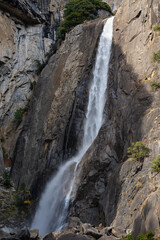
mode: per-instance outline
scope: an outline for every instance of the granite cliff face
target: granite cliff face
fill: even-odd
[[[76,152],[77,146],[81,142],[77,140],[80,139],[81,131],[87,98],[87,91],[93,63],[96,51],[96,48],[103,25],[103,20],[95,20],[77,27],[69,33],[66,39],[56,54],[52,56],[49,62],[43,71],[39,79],[33,96],[31,101],[29,110],[25,120],[24,126],[21,133],[16,146],[13,165],[12,168],[12,176],[17,185],[23,182],[25,182],[29,188],[35,181],[39,182],[39,176],[46,173],[44,172],[48,169],[53,171],[67,156],[70,156]]]
[[[114,33],[107,94],[103,125],[98,136],[84,157],[79,166],[76,185],[73,194],[73,200],[70,206],[69,217],[78,217],[83,222],[87,222],[97,226],[101,223],[105,226],[111,226],[108,231],[112,232],[115,236],[121,237],[114,229],[122,228],[122,232],[128,233],[133,232],[134,235],[159,228],[160,206],[159,174],[153,173],[151,169],[152,162],[160,152],[160,127],[159,90],[154,91],[150,86],[151,81],[159,82],[160,72],[159,64],[152,61],[153,53],[159,51],[160,35],[151,28],[160,23],[160,4],[158,0],[127,1],[123,0],[120,7],[119,6],[120,1],[107,1],[115,7],[119,7],[114,19]],[[74,28],[67,36],[65,41],[51,58],[38,79],[36,72],[36,60],[42,62],[46,59],[45,55],[53,44],[57,24],[62,18],[65,1],[53,1],[35,0],[26,4],[27,1],[11,1],[9,9],[4,11],[4,2],[9,2],[2,0],[0,16],[1,28],[0,42],[4,46],[0,51],[0,72],[1,104],[0,108],[1,122],[1,139],[3,143],[3,155],[7,149],[10,157],[13,157],[11,176],[18,187],[24,181],[36,196],[40,190],[37,186],[42,184],[50,175],[56,171],[58,165],[69,157],[75,154],[82,138],[82,126],[85,115],[89,84],[92,77],[92,68],[94,63],[98,41],[104,23],[102,19],[87,22]],[[127,149],[131,143],[142,140],[150,149],[150,156],[140,163],[127,158]],[[13,122],[15,110],[27,106],[30,99],[29,110],[24,117],[24,121],[17,129]],[[18,13],[12,13],[16,3],[19,3]],[[30,87],[33,81],[38,82],[33,92]],[[19,14],[25,12],[26,6],[31,10],[23,17]],[[3,164],[1,151],[0,147],[0,160]]]
[[[88,151],[80,165],[79,170],[79,176],[77,181],[78,189],[77,194],[70,211],[72,216],[77,216],[84,222],[89,222],[95,225],[102,223],[106,226],[119,227],[125,229],[128,233],[133,232],[136,236],[139,232],[143,233],[147,231],[154,230],[159,227],[159,193],[159,174],[153,173],[151,169],[152,162],[159,153],[159,92],[151,90],[150,83],[153,81],[159,81],[160,74],[159,65],[152,61],[153,52],[159,51],[160,36],[152,30],[152,27],[160,23],[160,5],[158,1],[123,1],[116,14],[114,22],[114,35],[112,55],[110,66],[110,78],[109,82],[105,114],[105,123],[93,145]],[[127,161],[127,148],[131,143],[142,140],[150,149],[150,157],[145,159],[144,163],[132,162],[129,158]]]
[[[36,1],[14,0],[10,1],[4,0],[0,2],[0,42],[1,46],[0,53],[0,138],[2,142],[4,159],[7,161],[12,158],[13,152],[16,142],[17,137],[22,126],[22,123],[17,129],[17,125],[14,122],[14,115],[16,111],[21,108],[23,109],[27,109],[28,104],[32,95],[33,87],[37,81],[38,77],[37,70],[40,64],[47,61],[49,52],[54,51],[55,47],[54,48],[57,27],[62,19],[64,7],[66,1]]]

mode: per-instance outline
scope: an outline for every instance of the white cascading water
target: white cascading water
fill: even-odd
[[[89,94],[89,98],[85,122],[84,123],[84,134],[82,144],[76,156],[70,159],[60,167],[56,174],[47,185],[40,199],[39,206],[37,210],[32,224],[31,229],[39,229],[41,236],[51,231],[61,231],[64,226],[66,221],[70,198],[75,181],[76,177],[77,168],[82,158],[96,137],[102,125],[103,121],[103,113],[105,102],[105,95],[107,86],[108,76],[108,72],[110,56],[112,42],[113,20],[113,16],[106,21],[103,31],[101,35],[97,53],[95,67],[93,73],[93,80],[90,87]]]

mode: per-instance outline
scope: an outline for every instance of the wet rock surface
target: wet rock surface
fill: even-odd
[[[103,27],[103,20],[95,20],[78,26],[69,33],[66,39],[56,54],[52,56],[46,68],[43,70],[33,95],[28,113],[15,150],[14,162],[12,170],[12,176],[17,185],[24,182],[30,187],[36,180],[38,184],[38,176],[43,173],[44,173],[48,167],[50,171],[56,168],[59,163],[64,159],[64,155],[70,155],[76,152],[78,141],[77,143],[78,138],[81,134],[87,97],[89,80],[92,75],[92,68],[95,57],[96,49],[99,37]],[[74,144],[73,152],[71,152],[70,147]],[[28,169],[26,173],[26,168]]]
[[[79,217],[82,222],[88,222],[97,226],[101,223],[105,226],[120,227],[129,233],[133,232],[134,236],[141,232],[142,233],[159,228],[158,218],[159,219],[159,201],[159,174],[152,173],[151,167],[152,162],[159,153],[159,91],[153,91],[150,86],[151,81],[159,81],[160,73],[158,63],[153,63],[152,60],[153,53],[159,50],[160,37],[153,31],[152,27],[159,23],[159,1],[151,2],[146,0],[139,2],[131,1],[129,2],[124,0],[121,5],[116,14],[114,22],[114,28],[113,47],[110,66],[110,74],[105,112],[105,122],[100,131],[99,135],[84,157],[79,167],[77,182],[78,189],[75,200],[71,205],[70,215]],[[129,159],[124,163],[127,158],[127,148],[133,142],[143,140],[146,145],[150,148],[150,158],[145,158],[144,163],[133,162]],[[119,234],[114,235],[119,237]]]
[[[1,233],[7,239],[59,239],[63,240],[72,239],[96,239],[107,240],[118,239],[127,234],[131,233],[135,236],[139,233],[144,233],[151,230],[159,229],[160,205],[159,174],[151,171],[152,162],[160,152],[159,147],[160,117],[159,110],[159,103],[160,99],[159,90],[154,91],[149,84],[153,81],[159,82],[160,76],[159,64],[152,61],[153,53],[159,51],[160,39],[159,34],[154,31],[152,27],[160,23],[159,11],[160,5],[158,0],[152,1],[148,0],[136,1],[123,0],[116,14],[114,22],[114,34],[107,95],[107,99],[104,116],[104,123],[97,138],[87,152],[79,166],[76,183],[72,198],[69,215],[74,216],[74,220],[69,225],[70,229],[62,233],[51,233],[43,237],[39,237],[37,232],[31,234],[27,229],[11,236]],[[98,40],[103,26],[103,20],[92,21],[78,26],[68,34],[65,41],[57,52],[50,59],[47,65],[43,70],[33,94],[30,88],[30,84],[37,80],[35,59],[43,62],[52,42],[51,35],[54,39],[53,29],[56,27],[55,20],[61,21],[64,1],[51,1],[35,0],[33,1],[44,14],[50,9],[55,17],[51,24],[49,15],[43,20],[36,15],[30,16],[28,21],[38,22],[49,21],[49,27],[38,25],[26,27],[23,23],[24,19],[15,20],[1,10],[0,16],[1,30],[0,41],[4,47],[0,51],[0,76],[1,100],[0,111],[2,127],[1,131],[3,146],[3,154],[0,148],[0,160],[2,164],[3,155],[7,158],[6,149],[13,158],[12,177],[17,186],[24,182],[30,187],[36,196],[41,189],[37,189],[38,184],[41,188],[48,177],[57,169],[58,165],[71,156],[75,154],[82,137],[82,127],[85,114],[89,83],[92,76],[92,72]],[[142,162],[134,162],[127,158],[127,149],[131,143],[141,140],[150,148],[150,156]],[[18,108],[26,106],[32,95],[29,110],[25,112],[26,117],[23,128],[21,123],[18,128],[13,124],[14,113]],[[19,136],[13,156],[13,148],[20,132]],[[112,1],[113,6],[120,2]],[[8,10],[12,16],[12,11]]]

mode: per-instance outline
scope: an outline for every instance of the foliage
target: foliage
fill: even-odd
[[[156,31],[160,31],[160,25],[157,25],[153,27],[153,30]]]
[[[83,23],[85,20],[89,20],[94,19],[98,17],[98,11],[99,9],[103,9],[112,13],[110,6],[106,3],[101,0],[70,0],[65,6],[64,16],[65,20],[62,23],[58,29],[58,35],[57,33],[58,38],[63,39],[64,41],[65,35],[65,34],[69,32],[72,28],[79,24]]]
[[[151,231],[147,232],[145,235],[145,239],[148,240],[154,240],[154,233]]]
[[[145,236],[144,235],[139,233],[137,237],[136,236],[136,240],[145,240]]]
[[[154,240],[155,239],[154,236],[155,234],[151,231],[147,232],[144,236],[144,234],[138,234],[137,238],[135,239],[138,240]]]
[[[137,235],[136,240],[156,240],[154,237],[155,234],[151,231],[147,232],[144,236],[144,234],[138,234],[138,237]],[[122,240],[134,240],[134,237],[132,235],[128,235],[124,237],[123,236]]]
[[[4,159],[8,159],[8,157],[9,157],[7,152],[5,148],[3,147],[2,146],[3,154]]]
[[[152,170],[155,172],[160,172],[160,156],[159,154],[153,162],[152,166]]]
[[[24,113],[28,111],[28,106],[25,106],[27,107],[17,109],[14,115],[14,121],[17,125],[17,126],[21,123],[23,116]]]
[[[36,85],[36,81],[34,81],[30,83],[30,90],[33,90],[34,89]]]
[[[24,109],[20,108],[18,109],[17,109],[14,115],[14,121],[18,126],[21,122],[23,117]]]
[[[8,171],[5,170],[3,174],[3,185],[7,188],[8,188],[12,187],[11,182],[10,176]]]
[[[150,84],[150,85],[152,88],[153,89],[158,90],[156,89],[160,88],[160,83],[156,82],[157,81],[152,81]]]
[[[152,57],[153,61],[153,62],[157,62],[160,63],[160,49],[157,53],[153,53],[153,59]]]
[[[45,66],[45,62],[42,62],[41,64],[40,60],[35,60],[37,66],[36,73],[38,75],[39,75]]]
[[[20,188],[18,189],[17,190],[12,187],[9,191],[6,192],[2,191],[1,195],[0,208],[1,206],[0,222],[4,224],[7,223],[12,223],[16,220],[18,219],[18,221],[20,220],[24,221],[24,216],[21,216],[25,214],[26,216],[31,213],[31,205],[32,203],[30,199],[31,199],[31,195],[29,190],[26,188],[25,184],[21,184]]]
[[[27,205],[32,203],[31,202],[29,199],[31,198],[31,194],[29,190],[26,187],[24,183],[22,183],[19,189],[16,190],[14,197],[15,201],[15,205],[19,208],[20,208],[24,207],[23,208]]]
[[[135,143],[130,144],[132,145],[127,149],[128,155],[128,157],[132,158],[133,161],[140,161],[145,160],[143,159],[149,155],[149,148],[145,147],[142,143],[142,142],[139,141]]]
[[[122,238],[122,240],[134,240],[133,236],[130,234],[128,234],[128,235]]]

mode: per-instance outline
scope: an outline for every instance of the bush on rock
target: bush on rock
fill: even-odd
[[[94,19],[98,17],[98,10],[101,9],[105,10],[111,13],[112,15],[112,12],[110,6],[106,3],[101,0],[71,0],[65,5],[64,16],[64,20],[58,29],[58,38],[62,39],[63,41],[65,38],[65,34],[69,32],[72,28],[79,24],[83,23],[85,20],[89,20]]]
[[[135,143],[132,143],[130,147],[129,147],[127,151],[128,152],[128,156],[130,159],[131,157],[133,161],[143,161],[145,157],[147,157],[149,154],[149,150],[150,152],[149,147],[148,149],[145,145],[144,146],[142,142],[139,141]]]
[[[152,169],[154,172],[160,172],[160,156],[159,154],[153,162]]]

